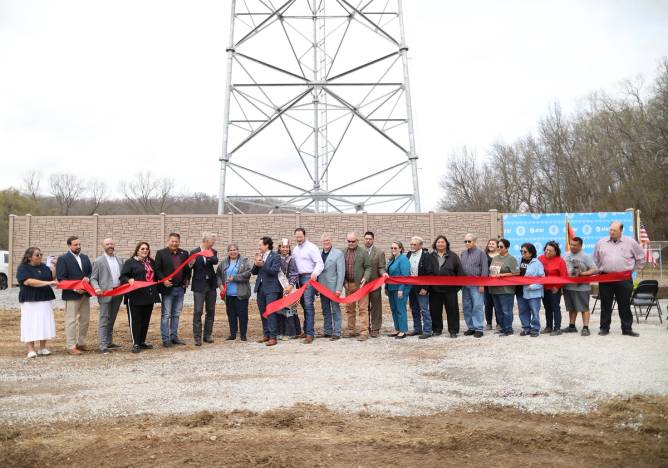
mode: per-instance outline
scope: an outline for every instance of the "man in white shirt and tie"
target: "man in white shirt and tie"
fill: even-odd
[[[120,272],[124,261],[115,255],[115,242],[110,238],[102,240],[102,246],[104,254],[98,257],[93,264],[90,282],[98,296],[99,310],[99,349],[101,353],[108,354],[110,350],[119,348],[122,346],[113,343],[112,337],[114,324],[122,301],[123,295],[116,296],[100,297],[99,295],[105,291],[110,290],[116,287],[120,284]]]
[[[325,267],[321,256],[320,251],[316,245],[306,239],[306,233],[304,229],[300,227],[294,230],[294,236],[297,244],[291,253],[294,259],[299,273],[299,285],[300,287],[311,279],[316,280]],[[305,344],[312,344],[315,334],[314,330],[315,310],[314,306],[315,296],[315,290],[312,286],[308,286],[305,291],[301,302],[304,312],[303,335]]]

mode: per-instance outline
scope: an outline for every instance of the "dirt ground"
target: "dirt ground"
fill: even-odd
[[[56,466],[249,466],[459,466],[466,464],[493,466],[668,466],[668,398],[633,398],[625,401],[612,401],[590,414],[545,416],[498,408],[485,408],[473,413],[459,411],[422,417],[377,417],[366,414],[336,414],[320,407],[301,406],[258,414],[247,412],[215,413],[204,412],[188,416],[136,417],[81,423],[72,422],[33,427],[6,427],[0,430],[0,467]]]
[[[668,396],[639,396],[608,401],[591,413],[544,415],[505,407],[485,406],[472,411],[460,409],[424,416],[389,416],[367,413],[335,413],[322,406],[302,405],[259,413],[247,411],[208,412],[186,415],[154,416],[150,415],[34,424],[1,424],[0,429],[0,467],[57,466],[249,466],[451,466],[464,464],[499,466],[668,466]],[[0,312],[0,356],[24,356],[24,347],[18,340],[19,312]],[[190,339],[191,311],[185,311],[180,331],[189,345],[169,350],[157,349],[153,353],[175,353],[194,348]],[[126,348],[121,353],[127,354],[130,343],[126,317],[120,315],[116,325],[115,340]],[[57,354],[64,354],[61,310],[57,315],[57,338],[48,346]],[[219,310],[215,338],[218,345],[227,333],[224,311]],[[159,320],[155,312],[148,339],[159,345]],[[251,313],[251,338],[258,337],[259,322],[255,308]],[[91,345],[97,342],[97,315],[95,311],[91,317]],[[92,351],[79,359],[105,359]],[[0,388],[0,405],[6,392]]]

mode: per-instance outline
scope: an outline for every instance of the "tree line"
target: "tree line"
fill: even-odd
[[[546,212],[621,211],[632,207],[641,210],[642,223],[646,224],[652,240],[668,239],[668,65],[668,57],[660,61],[657,78],[647,86],[637,82],[625,81],[621,94],[614,96],[603,93],[593,93],[572,115],[565,115],[557,104],[538,122],[537,131],[511,143],[496,143],[486,150],[486,158],[480,159],[473,149],[465,147],[449,155],[445,174],[440,182],[444,194],[438,208],[449,211],[483,211],[494,209],[504,212]]]

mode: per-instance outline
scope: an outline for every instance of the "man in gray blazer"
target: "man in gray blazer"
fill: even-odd
[[[343,253],[340,250],[333,247],[330,233],[324,233],[321,238],[322,245],[321,256],[325,267],[318,277],[318,282],[332,291],[338,296],[342,293],[345,276],[345,262]],[[341,311],[339,303],[332,301],[321,294],[321,306],[324,318],[324,337],[328,337],[333,341],[340,339],[341,335]]]
[[[115,255],[115,242],[110,238],[102,240],[102,246],[105,253],[98,257],[93,264],[90,282],[98,295],[105,291],[110,290],[118,286],[120,283],[119,277],[124,261]],[[99,349],[101,353],[108,354],[111,349],[121,348],[121,346],[113,343],[112,339],[113,329],[118,311],[122,302],[123,295],[108,297],[98,297],[99,309]]]

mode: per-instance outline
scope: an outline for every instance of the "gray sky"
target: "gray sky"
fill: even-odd
[[[157,175],[177,179],[181,190],[217,193],[221,145],[226,44],[228,39],[229,5],[223,1],[53,1],[0,0],[0,188],[19,186],[26,170],[34,168],[46,174],[63,171],[104,180],[115,190],[119,180],[131,178],[137,171],[151,170]],[[621,80],[641,75],[652,81],[660,58],[668,54],[668,1],[539,0],[527,1],[452,1],[404,0],[416,137],[424,210],[434,209],[441,194],[437,183],[445,168],[444,159],[450,151],[467,144],[481,153],[495,141],[511,141],[532,131],[551,103],[558,101],[567,112],[589,93],[599,90],[615,93]]]

